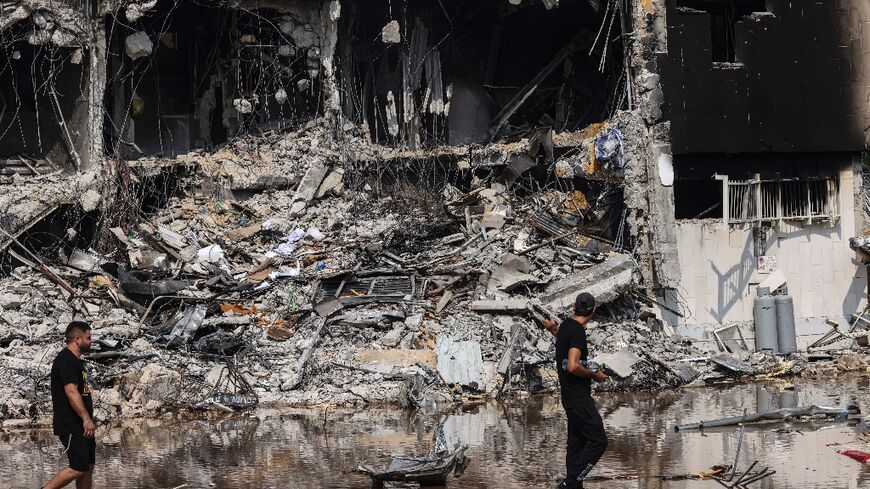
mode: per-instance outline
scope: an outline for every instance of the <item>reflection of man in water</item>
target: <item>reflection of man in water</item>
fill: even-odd
[[[588,359],[588,348],[585,327],[595,312],[595,300],[591,294],[581,293],[575,298],[574,315],[558,325],[555,319],[542,320],[542,325],[556,337],[556,364],[561,390],[562,404],[567,414],[567,427],[566,478],[559,487],[570,489],[582,489],[584,479],[602,456],[607,446],[607,438],[601,417],[591,395],[591,379],[601,383],[608,377],[601,371],[594,372],[581,363]]]
[[[69,461],[69,466],[59,471],[45,487],[45,489],[61,488],[75,480],[77,489],[90,489],[92,485],[92,477],[95,460],[95,425],[92,419],[93,413],[93,405],[90,386],[81,355],[90,350],[92,341],[91,328],[87,323],[74,321],[67,326],[65,334],[67,345],[57,356],[53,362],[50,376],[53,411],[53,431],[59,437]]]

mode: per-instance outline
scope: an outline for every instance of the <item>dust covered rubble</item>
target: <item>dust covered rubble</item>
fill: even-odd
[[[98,419],[188,408],[240,409],[254,404],[295,405],[390,403],[418,407],[474,402],[496,396],[519,396],[556,390],[553,337],[536,326],[534,316],[568,314],[565,299],[587,290],[603,302],[589,332],[592,353],[632,358],[625,377],[598,386],[605,389],[664,388],[698,381],[706,371],[683,368],[682,359],[707,355],[668,329],[649,305],[633,258],[619,245],[594,234],[614,200],[604,197],[617,183],[621,166],[611,168],[597,191],[550,185],[531,190],[495,171],[460,183],[443,176],[430,178],[410,163],[377,164],[381,151],[363,143],[361,134],[348,129],[339,142],[320,124],[311,124],[291,134],[239,139],[212,154],[195,153],[178,158],[198,170],[181,178],[179,191],[159,210],[102,228],[89,249],[60,248],[42,257],[50,269],[76,292],[75,297],[30,266],[11,266],[0,282],[0,419],[35,418],[50,412],[47,371],[62,342],[63,327],[74,318],[92,322],[95,348],[85,357],[95,389]]]

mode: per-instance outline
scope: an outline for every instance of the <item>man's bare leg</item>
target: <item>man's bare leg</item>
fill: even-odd
[[[83,475],[76,480],[76,489],[92,489],[92,479],[94,467],[95,465],[91,464],[88,471],[82,474]]]
[[[43,489],[57,489],[62,488],[74,480],[78,480],[85,472],[75,470],[69,467],[65,467],[58,472],[44,487]]]

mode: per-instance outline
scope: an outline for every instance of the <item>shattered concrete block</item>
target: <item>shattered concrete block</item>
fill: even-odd
[[[93,189],[89,189],[89,190],[79,197],[79,202],[82,208],[86,212],[90,212],[96,210],[102,198],[100,193]]]
[[[150,0],[143,3],[138,4],[134,3],[129,4],[126,8],[125,12],[125,16],[129,22],[135,22],[144,16],[146,12],[152,9],[156,6],[157,0]]]
[[[492,272],[491,279],[489,284],[499,290],[509,291],[521,285],[530,283],[537,282],[537,277],[528,273],[531,269],[531,264],[526,258],[509,253],[504,256],[501,265]]]
[[[383,27],[382,32],[382,41],[386,44],[397,44],[401,42],[400,26],[398,20],[392,20]]]
[[[495,212],[486,212],[482,217],[480,223],[480,227],[486,229],[493,229],[500,230],[504,227],[506,218],[502,214]]]
[[[288,97],[287,92],[282,88],[281,87],[274,95],[276,102],[282,105],[287,101]]]
[[[328,174],[321,184],[316,194],[316,198],[320,198],[326,195],[328,192],[333,191],[339,194],[343,186],[344,169],[340,168],[336,168]]]
[[[22,305],[24,298],[16,294],[10,293],[2,293],[0,296],[0,309],[5,310],[17,309]]]
[[[442,336],[438,339],[436,348],[438,356],[437,363],[439,372],[446,383],[451,384],[457,384],[483,390],[485,389],[481,375],[483,364],[480,344],[475,341],[455,341],[451,336]]]
[[[37,46],[38,45],[44,45],[49,43],[51,39],[52,34],[50,31],[42,29],[38,29],[28,33],[26,37],[27,42],[31,45]]]
[[[127,37],[125,41],[125,52],[133,60],[148,56],[153,52],[153,43],[148,34],[143,31],[139,31]]]
[[[294,200],[299,201],[310,201],[315,198],[318,190],[325,177],[329,167],[320,159],[315,159],[311,164],[302,179],[294,196]]]
[[[396,347],[399,343],[405,333],[404,324],[396,327],[387,333],[382,337],[380,341],[383,346],[390,347]]]
[[[80,48],[74,50],[70,58],[70,62],[77,65],[81,64],[83,60],[83,50]]]
[[[244,114],[250,114],[253,110],[253,105],[251,101],[246,99],[238,98],[233,100],[233,106],[239,113]]]
[[[573,306],[577,293],[588,292],[594,296],[598,305],[613,301],[631,285],[636,267],[635,261],[628,255],[618,255],[603,262],[549,285],[541,299],[544,304],[555,310],[561,310]]]
[[[528,300],[522,299],[506,299],[502,300],[479,300],[471,302],[470,307],[473,312],[491,312],[496,313],[501,312],[506,313],[521,312],[527,311],[529,304]]]
[[[53,32],[51,38],[51,42],[55,45],[61,47],[68,47],[74,45],[76,42],[76,36],[71,32],[61,28],[56,28]]]
[[[0,16],[0,31],[2,31],[14,24],[28,18],[31,13],[30,7],[24,5],[20,5],[10,12],[4,12],[4,16]]]
[[[630,377],[634,372],[633,366],[642,361],[642,359],[630,350],[626,348],[611,354],[601,354],[596,356],[594,361],[600,364],[604,364],[614,372],[618,377],[625,378]]]

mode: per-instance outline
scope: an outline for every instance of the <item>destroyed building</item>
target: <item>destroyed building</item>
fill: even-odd
[[[77,316],[94,320],[106,365],[101,377],[116,408],[133,399],[149,408],[191,378],[212,401],[233,391],[239,405],[262,400],[306,403],[423,400],[423,391],[438,384],[443,398],[497,394],[519,376],[529,392],[554,384],[548,368],[553,343],[533,326],[534,315],[563,313],[577,291],[591,291],[602,304],[599,321],[616,325],[590,336],[631,377],[634,364],[645,377],[624,385],[679,385],[697,379],[698,373],[675,360],[701,351],[675,331],[709,347],[713,329],[736,323],[752,338],[752,299],[763,280],[794,295],[800,334],[820,334],[826,317],[845,318],[865,303],[866,273],[847,241],[863,229],[860,154],[867,148],[870,14],[863,2],[630,0],[449,0],[400,4],[343,0],[45,2],[38,0],[0,1],[0,238],[2,275],[0,360],[22,374],[3,380],[14,400],[4,413],[30,410],[40,399],[29,388],[59,339],[58,324]],[[153,361],[164,348],[176,354]],[[227,377],[235,388],[219,389]]]
[[[870,9],[864,1],[817,2],[753,1],[718,2],[673,0],[667,2],[668,52],[658,56],[665,102],[664,117],[670,122],[673,162],[666,172],[673,181],[673,206],[662,210],[675,217],[675,251],[666,275],[667,303],[682,305],[685,318],[671,318],[697,337],[710,329],[737,323],[752,331],[753,302],[758,286],[785,287],[794,299],[798,334],[805,346],[813,336],[827,331],[826,319],[843,322],[866,305],[867,273],[862,261],[849,246],[849,238],[865,232],[862,191],[862,156],[870,139],[870,72],[868,68]]]

